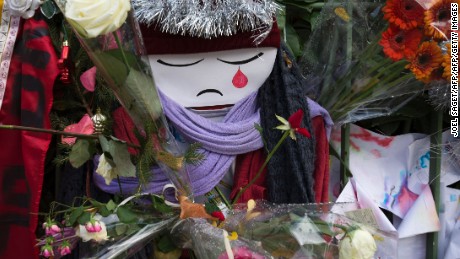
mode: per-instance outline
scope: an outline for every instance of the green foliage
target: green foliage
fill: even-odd
[[[67,224],[71,226],[75,224],[80,216],[84,213],[84,208],[82,206],[75,208],[70,214],[69,219],[67,223]]]
[[[277,18],[278,25],[282,32],[282,37],[287,44],[287,45],[291,50],[295,57],[299,58],[302,55],[304,46],[319,16],[319,14],[324,3],[324,1],[314,0],[280,0],[276,1],[284,8],[278,15]]]
[[[184,155],[184,159],[185,163],[194,165],[198,165],[203,161],[204,157],[204,155],[203,154],[198,152],[198,151],[201,147],[201,144],[199,143],[192,143]]]
[[[167,205],[166,206],[165,200],[158,196],[154,195],[152,195],[152,202],[154,209],[162,213],[170,213],[173,211],[171,207]]]
[[[166,235],[161,236],[156,243],[158,250],[164,253],[168,253],[178,248],[174,245],[174,243],[169,234],[164,234]]]
[[[82,139],[78,139],[72,147],[72,149],[69,155],[69,161],[74,168],[78,168],[80,167],[94,155],[95,151],[96,151],[94,142],[90,140]]]
[[[137,218],[136,214],[129,209],[125,204],[124,206],[118,207],[117,211],[117,215],[121,222],[126,223],[131,223],[136,222]]]
[[[137,163],[136,165],[137,175],[139,179],[140,188],[148,183],[148,181],[152,175],[150,169],[156,164],[155,160],[154,149],[154,142],[153,138],[151,134],[144,135],[139,132],[137,127],[134,132],[141,147],[139,151],[139,155],[137,157]],[[151,122],[147,122],[144,127],[145,127],[145,132],[157,132],[155,125]]]
[[[83,212],[78,218],[77,222],[79,223],[77,224],[84,225],[91,220],[91,213],[87,212]]]
[[[55,3],[51,0],[47,0],[42,3],[40,7],[41,11],[46,18],[50,19],[56,14],[60,11],[59,10]]]
[[[108,142],[109,148],[109,152],[111,155],[117,171],[118,176],[127,177],[136,177],[136,169],[131,160],[130,154],[129,154],[126,143],[122,142],[113,139]]]

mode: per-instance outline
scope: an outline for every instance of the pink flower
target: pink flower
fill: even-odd
[[[96,78],[96,74],[97,70],[95,66],[93,66],[93,67],[84,72],[80,77],[80,80],[84,88],[90,92],[94,92],[95,88]]]
[[[61,228],[56,224],[56,222],[49,220],[48,221],[48,222],[43,223],[42,227],[46,230],[45,231],[46,235],[53,235],[61,232]]]
[[[264,256],[252,251],[247,247],[243,246],[239,247],[236,247],[232,248],[232,251],[235,259],[244,259],[248,258],[255,259],[262,259],[266,258]],[[219,256],[218,259],[229,259],[227,252],[225,252]]]
[[[91,221],[86,223],[85,226],[86,231],[90,233],[93,233],[100,232],[102,229],[101,223],[99,221],[92,219]]]
[[[61,256],[64,256],[71,253],[70,243],[66,240],[67,241],[63,241],[61,245],[58,249],[60,253]]]
[[[52,257],[50,256],[54,256],[54,254],[52,246],[48,245],[46,245],[42,247],[41,255],[47,258]]]
[[[102,229],[101,225],[99,221],[95,221],[93,225],[93,226],[94,231],[92,232],[100,232]]]
[[[61,232],[61,228],[55,224],[53,224],[50,228],[50,229],[53,233],[54,234],[60,233]]]
[[[69,132],[74,133],[85,134],[90,135],[94,133],[94,126],[93,122],[88,114],[85,114],[80,121],[76,124],[72,124],[68,126],[64,129],[64,132]],[[75,143],[76,139],[75,137],[67,137],[63,136],[62,138],[62,142],[68,144],[68,145],[72,145]]]
[[[94,227],[92,223],[91,222],[87,222],[85,225],[85,228],[87,232],[91,233],[96,232],[94,229]]]
[[[62,256],[63,256],[67,255],[71,253],[71,251],[70,247],[65,247],[61,249],[60,254]]]

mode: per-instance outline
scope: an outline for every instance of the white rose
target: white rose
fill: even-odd
[[[99,162],[96,172],[104,178],[107,185],[109,185],[112,180],[117,177],[117,173],[115,169],[114,169],[106,159],[104,154],[102,154],[99,159]]]
[[[79,31],[84,37],[92,38],[112,32],[120,28],[127,18],[128,11],[130,10],[130,0],[67,0],[64,14],[71,24],[76,25],[77,29],[83,29],[85,32]]]
[[[40,6],[40,0],[6,0],[6,5],[9,10],[11,15],[14,16],[21,17],[25,19],[31,18],[34,14],[36,9]]]
[[[108,240],[108,238],[106,226],[104,222],[100,221],[99,221],[101,228],[102,229],[98,232],[88,232],[85,227],[84,225],[79,225],[75,228],[76,236],[80,237],[83,241],[84,242],[86,242],[92,240],[99,242],[103,241]]]
[[[339,248],[339,259],[372,259],[377,249],[377,247],[373,237],[370,233],[366,231],[361,229],[357,229],[352,231],[345,236],[345,238],[340,241]]]

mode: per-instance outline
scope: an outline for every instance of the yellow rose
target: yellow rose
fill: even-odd
[[[126,20],[128,12],[130,9],[130,0],[68,0],[65,7],[65,16],[73,26],[77,27],[82,35],[88,38],[92,38],[112,32],[118,29]]]
[[[369,232],[361,229],[356,229],[347,234],[344,239],[341,240],[339,246],[339,259],[372,259],[374,255],[377,250],[377,246],[373,237]]]

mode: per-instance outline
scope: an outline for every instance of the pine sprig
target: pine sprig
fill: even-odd
[[[55,158],[54,157],[53,162],[56,166],[60,167],[65,165],[69,160],[69,155],[71,151],[72,147],[69,145],[62,143],[58,142],[56,146],[57,146],[57,150]]]
[[[201,148],[202,145],[199,143],[192,143],[184,155],[184,159],[185,163],[190,164],[196,166],[202,163],[204,159],[204,154],[197,151]]]
[[[149,181],[152,177],[151,168],[156,164],[155,160],[154,147],[154,140],[151,133],[155,127],[152,123],[147,122],[145,126],[145,132],[148,132],[145,135],[139,132],[137,128],[134,129],[134,133],[139,142],[141,149],[137,158],[138,160],[136,167],[139,180],[139,190],[142,190],[142,186],[147,185]]]

